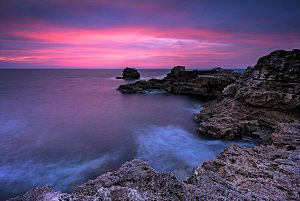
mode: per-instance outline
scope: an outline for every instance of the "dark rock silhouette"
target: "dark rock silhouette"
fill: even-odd
[[[168,93],[187,94],[195,95],[208,96],[215,97],[220,95],[225,87],[230,84],[234,82],[241,74],[231,70],[219,69],[215,69],[203,71],[194,70],[192,71],[186,71],[184,66],[175,66],[167,76],[161,80],[157,79],[151,79],[147,81],[138,81],[132,84],[120,85],[118,89],[122,92],[127,93],[142,93],[153,90],[158,90],[162,92]]]
[[[118,79],[138,79],[140,78],[140,74],[135,68],[131,68],[127,67],[123,70],[122,75],[122,77],[115,77]]]

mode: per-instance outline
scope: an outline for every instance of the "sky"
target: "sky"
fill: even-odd
[[[143,0],[13,0],[0,0],[0,68],[122,68],[126,66],[141,68],[170,68],[176,65],[183,65],[189,68],[226,67],[245,67],[255,65],[258,58],[277,49],[283,49],[290,50],[300,48],[300,0],[156,0],[149,1]]]

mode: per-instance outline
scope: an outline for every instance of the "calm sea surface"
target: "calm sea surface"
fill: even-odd
[[[178,177],[182,179],[192,173],[193,169],[206,160],[213,158],[230,144],[228,142],[204,139],[198,136],[196,131],[197,127],[193,120],[194,115],[201,110],[201,106],[204,101],[185,96],[161,94],[157,93],[147,94],[123,94],[115,90],[119,85],[127,82],[123,80],[116,80],[115,76],[121,75],[121,70],[0,70],[0,201],[23,193],[33,187],[43,184],[49,184],[57,190],[64,191],[70,191],[76,186],[105,172],[116,170],[122,163],[137,158],[147,161],[159,171],[172,171]],[[139,70],[145,80],[153,77],[163,77],[170,70]]]

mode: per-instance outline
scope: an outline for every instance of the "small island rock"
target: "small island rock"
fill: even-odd
[[[140,78],[140,74],[135,68],[131,68],[127,67],[123,70],[122,77],[115,77],[118,79],[138,79]]]

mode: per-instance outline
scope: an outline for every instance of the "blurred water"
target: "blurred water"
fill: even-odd
[[[35,186],[43,184],[51,184],[56,190],[69,191],[76,186],[105,172],[115,170],[124,162],[139,158],[147,161],[159,171],[173,171],[179,178],[183,178],[191,174],[192,170],[204,161],[213,158],[230,143],[217,140],[209,140],[200,138],[196,132],[197,125],[193,121],[194,114],[200,110],[202,101],[190,97],[157,93],[139,94],[123,94],[115,90],[119,85],[128,82],[123,80],[116,80],[115,76],[120,75],[122,70],[0,70],[0,200],[21,194]],[[140,70],[143,78],[163,77],[169,70]]]

